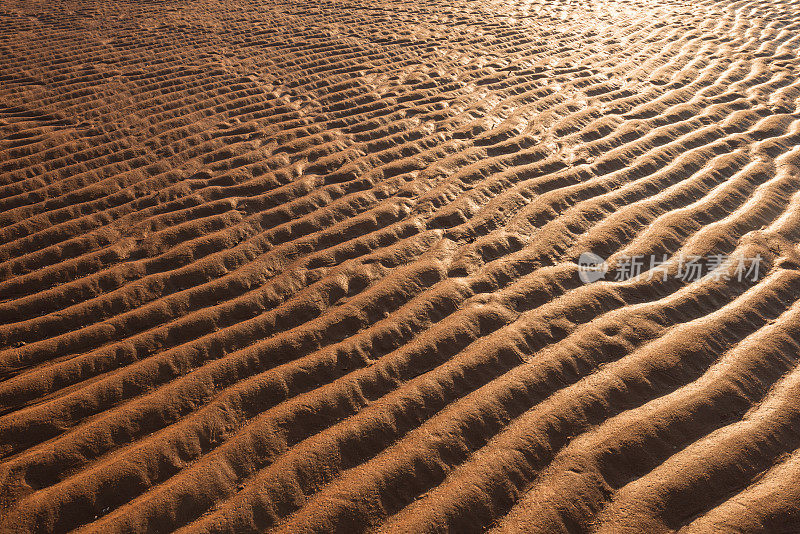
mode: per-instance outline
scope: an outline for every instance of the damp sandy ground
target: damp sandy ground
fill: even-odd
[[[800,173],[800,7],[797,1],[331,0],[66,1],[0,0],[0,533],[90,532],[281,533],[585,532],[608,533],[799,532],[800,526]],[[606,277],[584,284],[579,259],[586,251],[608,260]],[[685,277],[685,257],[701,257],[702,276]],[[641,275],[624,268],[636,257],[644,259]]]

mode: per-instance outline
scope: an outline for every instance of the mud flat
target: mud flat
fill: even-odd
[[[787,1],[316,1],[0,1],[0,533],[85,532],[285,533],[526,532],[800,532],[800,59],[800,3]],[[606,260],[606,275],[586,283],[581,258],[587,252]],[[684,258],[699,258],[702,273],[688,277]]]

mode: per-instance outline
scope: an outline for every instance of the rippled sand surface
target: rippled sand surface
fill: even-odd
[[[281,533],[587,532],[606,533],[800,532],[800,19],[797,1],[598,1],[432,0],[394,1],[130,0],[0,0],[0,533],[92,532]],[[587,282],[584,255],[606,260],[604,272]],[[700,270],[687,277],[685,258],[697,258]]]

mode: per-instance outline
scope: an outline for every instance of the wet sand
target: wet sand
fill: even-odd
[[[800,96],[800,4],[793,1],[382,1],[0,1],[0,532],[429,533],[513,532],[682,533],[800,532]],[[584,252],[606,260],[607,274],[588,284],[581,278]],[[702,276],[685,276],[686,257],[701,258]]]

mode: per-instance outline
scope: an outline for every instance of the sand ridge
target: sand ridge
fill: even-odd
[[[741,532],[800,531],[799,405],[800,185],[800,6],[788,0],[670,2],[651,0],[575,2],[469,0],[142,2],[0,0],[0,532]],[[585,285],[578,262],[586,251],[606,259],[613,274],[632,256],[664,258],[664,276],[613,276]],[[682,257],[730,257],[719,266],[725,277],[680,278]],[[737,277],[736,258],[760,258],[758,276]]]

